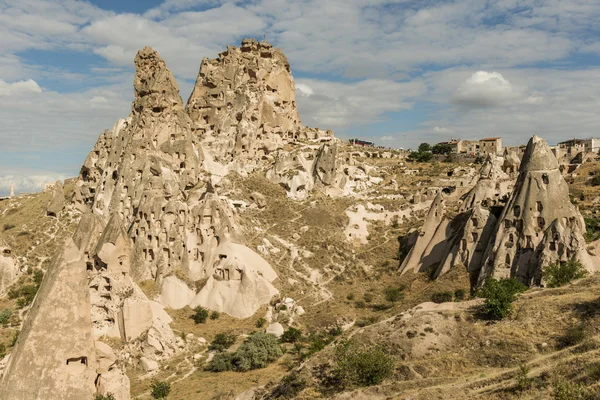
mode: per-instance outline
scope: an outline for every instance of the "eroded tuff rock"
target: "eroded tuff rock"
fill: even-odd
[[[99,375],[108,387],[115,379],[128,386],[128,380],[116,366],[114,362],[107,362],[98,357],[92,330],[90,295],[88,289],[88,279],[83,255],[70,238],[65,244],[62,252],[55,260],[48,270],[7,364],[3,378],[0,384],[0,390],[5,400],[52,399],[81,399],[92,398],[97,391],[95,385]],[[128,391],[119,393],[118,400],[129,399]]]
[[[515,188],[499,219],[495,234],[486,251],[482,272],[478,279],[481,285],[488,276],[501,277],[515,277],[526,284],[540,284],[542,267],[554,261],[565,261],[572,258],[578,259],[589,271],[597,270],[587,251],[583,233],[585,229],[584,220],[576,206],[570,202],[568,186],[559,170],[558,162],[545,141],[535,135],[529,141],[519,169],[519,174]]]
[[[585,227],[583,219],[577,208],[570,201],[568,187],[558,168],[558,163],[545,141],[535,136],[529,142],[521,163],[518,177],[513,190],[513,182],[507,172],[511,172],[501,158],[489,157],[482,166],[478,182],[464,198],[457,215],[451,219],[444,217],[442,193],[438,195],[432,205],[424,225],[400,268],[400,272],[415,271],[424,272],[430,270],[434,278],[458,265],[466,267],[471,277],[472,286],[482,285],[490,275],[498,278],[515,277],[527,284],[540,284],[542,267],[556,261],[563,262],[573,258],[582,262],[586,269],[596,271],[592,257],[587,251],[583,234]],[[515,166],[514,159],[509,164]]]
[[[265,42],[258,42],[253,39],[244,39],[240,47],[230,46],[215,59],[204,59],[193,91],[188,101],[186,108],[193,123],[192,129],[201,139],[204,146],[217,162],[223,164],[238,162],[237,169],[246,169],[250,168],[269,154],[284,147],[285,143],[300,139],[317,139],[321,137],[332,137],[332,132],[306,128],[301,125],[295,101],[295,88],[288,61],[282,52]]]
[[[19,275],[19,268],[17,263],[12,254],[11,248],[6,244],[4,240],[0,236],[0,296],[4,296],[6,293],[8,288],[15,282]]]
[[[151,48],[144,48],[136,57],[135,98],[131,115],[103,134],[85,162],[78,185],[84,205],[91,207],[94,214],[101,216],[105,224],[95,246],[88,254],[94,270],[115,273],[128,271],[134,281],[157,280],[165,292],[160,298],[168,307],[179,308],[188,305],[200,305],[241,317],[248,317],[277,291],[270,282],[277,276],[265,260],[239,242],[243,240],[243,235],[236,221],[235,211],[227,200],[218,196],[204,167],[204,151],[198,135],[192,129],[193,124],[184,109],[174,78],[160,57]],[[190,282],[208,279],[206,288],[197,293],[184,282],[173,279],[162,281],[174,273],[181,274]],[[248,263],[248,257],[260,258],[260,262]],[[185,290],[173,295],[173,288],[178,286]],[[185,305],[182,299],[190,300]]]
[[[52,191],[52,197],[50,202],[47,208],[47,215],[56,217],[63,209],[65,205],[65,198],[62,181],[57,181],[54,185]]]

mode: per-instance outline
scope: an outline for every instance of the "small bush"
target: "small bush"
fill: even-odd
[[[372,302],[373,298],[373,294],[369,293],[365,293],[363,296],[364,301],[367,303],[368,303]]]
[[[34,283],[39,286],[40,286],[44,276],[44,272],[41,270],[35,270],[33,280],[34,278]]]
[[[465,289],[456,289],[454,293],[454,297],[455,301],[462,301],[466,299],[467,297],[467,293]]]
[[[592,242],[600,238],[600,219],[594,218],[584,218],[586,230],[584,237],[587,243]]]
[[[516,294],[524,291],[528,288],[513,278],[498,280],[494,278],[489,278],[486,282],[484,288],[478,292],[478,295],[486,299],[482,310],[485,317],[490,319],[499,320],[504,318],[512,312],[512,302],[516,300]]]
[[[590,391],[581,383],[577,383],[568,381],[563,379],[558,379],[553,384],[552,399],[557,400],[583,400],[592,399]]]
[[[560,347],[568,347],[576,345],[582,342],[589,336],[590,332],[588,328],[585,324],[581,323],[582,324],[572,325],[568,326],[564,334],[560,337],[559,341]]]
[[[527,376],[529,372],[529,368],[524,364],[520,364],[520,370],[516,378],[516,389],[521,392],[526,390],[530,388],[532,383],[532,379]]]
[[[402,286],[399,287],[387,287],[384,291],[385,299],[390,302],[396,302],[401,300],[404,298],[404,294],[401,292],[406,288]]]
[[[355,294],[351,292],[347,294],[346,299],[349,300],[353,300],[355,298]]]
[[[599,186],[600,184],[600,175],[597,175],[593,177],[589,182],[591,186]]]
[[[229,371],[234,369],[232,358],[233,358],[233,353],[217,353],[214,357],[206,369],[212,372],[218,372]]]
[[[4,357],[6,354],[6,346],[2,343],[0,343],[0,358],[4,358]]]
[[[205,323],[209,315],[209,311],[206,309],[202,307],[199,306],[194,309],[195,312],[192,318],[196,324]]]
[[[295,397],[307,386],[307,382],[296,374],[291,374],[284,377],[281,381],[279,385],[273,390],[272,395],[273,398],[277,398],[290,399]]]
[[[234,344],[236,340],[236,335],[229,333],[218,333],[215,338],[211,343],[208,350],[213,350],[221,352],[226,350]]]
[[[266,319],[261,317],[261,318],[258,319],[255,326],[258,328],[260,328],[264,327],[267,321],[266,320]]]
[[[166,382],[162,381],[156,381],[151,384],[151,388],[152,390],[151,394],[154,399],[166,399],[170,391],[170,384]]]
[[[572,259],[564,263],[557,262],[549,265],[543,268],[543,279],[547,286],[551,288],[559,287],[569,283],[574,280],[585,277],[588,272],[579,261]]]
[[[355,301],[355,307],[358,308],[365,308],[366,306],[365,302],[362,300],[359,300]]]
[[[4,310],[0,311],[0,325],[3,325],[7,323],[12,315],[12,311],[9,309],[2,309]]]
[[[587,367],[588,375],[588,377],[594,381],[596,381],[600,380],[600,363],[598,362],[592,364]]]
[[[244,343],[239,347],[235,353],[223,353],[215,355],[207,369],[214,372],[219,372],[228,370],[245,371],[266,367],[270,363],[277,359],[283,354],[278,342],[278,339],[273,335],[260,332],[256,332],[248,337]]]
[[[394,362],[387,352],[379,347],[367,349],[360,348],[356,345],[347,342],[337,346],[335,358],[338,366],[339,374],[344,382],[351,385],[364,386],[370,386],[379,384],[393,373],[394,367]]]
[[[108,393],[101,395],[103,394],[97,394],[94,396],[94,400],[116,400],[115,395],[109,392]]]
[[[213,320],[215,320],[219,318],[220,316],[219,312],[215,311],[213,311],[210,315],[210,319]]]
[[[361,320],[357,320],[355,324],[356,326],[361,327],[368,326],[378,321],[377,317],[371,317]]]
[[[289,327],[282,335],[280,338],[281,342],[286,343],[294,343],[298,341],[301,338],[302,334],[300,330],[292,327]]]
[[[449,302],[453,300],[453,293],[448,291],[445,291],[441,292],[437,292],[432,295],[431,300],[435,303],[440,303]]]

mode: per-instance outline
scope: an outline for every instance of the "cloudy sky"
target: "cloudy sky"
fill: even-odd
[[[44,182],[77,175],[83,160],[101,132],[129,113],[132,98],[133,58],[137,50],[148,44],[158,50],[178,79],[183,100],[190,94],[202,57],[214,57],[229,44],[238,44],[244,36],[265,39],[283,50],[290,61],[297,88],[297,101],[304,124],[333,129],[339,138],[362,137],[386,146],[412,148],[424,141],[437,142],[453,136],[466,139],[502,135],[506,144],[521,144],[535,132],[554,144],[564,138],[600,136],[600,0],[445,0],[263,0],[241,1],[207,0],[101,0],[88,2],[68,0],[0,0],[0,194],[5,194],[12,182],[18,191],[38,190]]]

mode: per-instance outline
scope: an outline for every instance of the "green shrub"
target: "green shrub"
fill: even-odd
[[[255,326],[258,328],[263,328],[267,321],[266,320],[266,319],[261,317],[256,322]]]
[[[434,293],[431,297],[431,300],[435,303],[440,303],[449,302],[453,300],[453,293],[448,291],[444,291],[442,292],[438,292]]]
[[[41,270],[35,270],[33,280],[34,278],[34,282],[38,287],[40,286],[44,276],[44,272]]]
[[[478,295],[486,299],[482,310],[485,317],[491,319],[498,320],[502,319],[511,313],[512,309],[512,302],[516,300],[516,294],[524,291],[528,288],[513,278],[498,280],[494,278],[489,278],[486,282],[484,287],[478,292]]]
[[[277,339],[274,335],[258,332],[251,335],[238,349],[233,356],[233,360],[236,370],[242,371],[246,371],[254,369],[264,368],[270,363],[278,359],[283,354]]]
[[[219,318],[220,316],[219,312],[215,311],[213,311],[210,315],[210,319],[213,320],[215,320]]]
[[[3,325],[7,323],[12,315],[12,311],[9,309],[2,309],[4,310],[0,311],[0,325]]]
[[[562,263],[560,262],[551,264],[543,268],[543,279],[547,287],[553,288],[562,286],[569,283],[573,280],[585,277],[588,273],[580,262],[574,259]]]
[[[116,400],[115,395],[109,392],[108,393],[101,395],[103,394],[97,394],[94,396],[94,400]]]
[[[404,285],[399,287],[387,287],[384,291],[385,299],[390,302],[396,302],[401,300],[404,298],[404,294],[401,292],[405,289]]]
[[[199,306],[194,309],[195,312],[192,318],[196,324],[205,323],[209,315],[209,311],[206,309],[202,307]]]
[[[368,348],[361,348],[354,344],[347,342],[337,345],[336,352],[335,358],[340,377],[347,384],[361,386],[370,386],[379,384],[393,373],[394,367],[394,361],[382,347]]]
[[[559,343],[561,347],[568,347],[576,345],[583,342],[590,334],[588,327],[583,323],[574,325],[569,325],[562,336],[559,339]]]
[[[243,372],[254,369],[263,368],[280,357],[283,353],[279,345],[278,340],[274,335],[259,332],[255,332],[247,338],[245,342],[233,353],[223,353],[215,355],[208,368],[208,370],[215,372],[230,370],[242,371]]]
[[[6,346],[2,343],[0,343],[0,358],[4,358],[4,357],[6,354]]]
[[[599,186],[600,184],[600,175],[597,175],[593,177],[589,182],[591,186]]]
[[[294,398],[307,386],[307,382],[303,379],[297,374],[291,374],[284,377],[281,381],[279,385],[273,390],[272,394],[272,398],[278,398],[289,399]]]
[[[206,369],[212,372],[220,372],[233,370],[234,368],[232,358],[233,360],[233,353],[217,353],[214,357]]]
[[[600,238],[600,219],[594,218],[584,218],[586,230],[584,234],[585,241],[589,243],[594,241]],[[598,177],[600,178],[600,174]]]
[[[166,382],[162,381],[156,381],[151,384],[151,390],[152,388],[151,394],[154,399],[166,399],[170,391],[170,384]]]
[[[359,300],[355,301],[355,307],[358,308],[364,308],[366,307],[366,303],[362,300]]]
[[[583,383],[577,383],[562,379],[557,379],[553,384],[552,399],[557,400],[583,400],[592,399],[590,391],[587,389]]]
[[[298,329],[291,327],[289,327],[282,335],[280,338],[281,342],[286,343],[294,343],[300,339],[302,335],[301,331]]]
[[[594,381],[596,381],[600,380],[600,362],[597,362],[592,364],[587,367],[588,375],[588,377],[592,379]]]
[[[218,333],[215,338],[211,343],[208,350],[213,350],[221,352],[226,350],[234,344],[236,340],[236,335],[229,333]]]
[[[373,298],[373,294],[369,293],[365,293],[363,296],[364,301],[367,303],[368,303],[372,302]]]
[[[353,300],[355,298],[355,294],[351,292],[347,294],[346,299],[349,300]]]
[[[454,297],[455,301],[462,301],[466,299],[467,297],[467,293],[465,289],[456,289],[454,293]]]
[[[531,378],[528,377],[529,369],[525,364],[521,364],[520,366],[520,370],[516,378],[516,389],[520,391],[524,391],[530,388],[532,382]]]

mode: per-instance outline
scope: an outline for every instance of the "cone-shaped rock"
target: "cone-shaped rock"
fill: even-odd
[[[495,236],[488,246],[482,271],[479,278],[479,285],[490,275],[498,278],[515,277],[527,284],[540,284],[542,267],[553,261],[565,261],[571,258],[579,259],[587,269],[594,270],[595,268],[586,250],[583,235],[585,227],[583,219],[577,208],[570,202],[568,186],[558,168],[558,164],[545,140],[533,135],[529,142],[522,160],[516,185],[512,194],[499,220]]]

